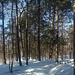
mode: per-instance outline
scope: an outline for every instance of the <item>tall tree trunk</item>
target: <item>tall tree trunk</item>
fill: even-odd
[[[50,51],[49,40],[48,41],[48,61],[50,58]]]
[[[12,74],[13,64],[13,60],[14,48],[13,36],[13,0],[12,1],[12,9],[11,13],[12,25],[12,39],[11,37],[12,41],[12,53],[11,58],[12,62],[11,63],[11,67],[10,71]]]
[[[75,0],[73,0],[73,6],[74,18],[74,30],[73,41],[73,45],[74,51],[73,52],[74,64],[74,75],[75,75]]]
[[[51,53],[50,48],[50,27],[51,29],[50,23],[50,19],[51,7],[49,10],[49,21],[48,32],[49,30],[48,37],[49,37],[48,42],[48,59],[50,59],[50,51]]]
[[[26,65],[28,65],[28,0],[26,0],[27,5],[27,9],[26,20]]]
[[[70,45],[69,48],[70,46],[69,51],[69,57],[71,60],[71,43]]]
[[[26,36],[26,31],[24,31],[24,35],[23,40],[24,38],[23,46],[24,48],[23,53],[23,57],[27,56],[26,55],[26,39],[25,34]],[[26,30],[26,27],[25,28]]]
[[[16,25],[17,35],[17,39],[18,49],[18,53],[19,61],[19,65],[22,66],[21,57],[20,53],[20,49],[19,45],[20,47],[19,42],[19,38],[18,25],[18,11],[17,0],[16,1]]]
[[[52,45],[51,43],[50,45],[50,32],[51,26],[50,21],[51,11],[51,7],[49,10],[49,30],[48,28],[49,32],[49,35],[48,33],[49,37],[48,41],[49,43],[48,42],[49,46],[49,60],[52,56],[52,47],[51,49]]]
[[[17,41],[15,41],[15,51],[16,57],[16,61],[18,61],[18,52]]]
[[[65,60],[66,58],[66,53],[67,47],[65,45]]]
[[[29,51],[28,50],[29,60],[30,58],[30,32],[29,30],[28,39],[28,49]]]
[[[38,0],[38,60],[41,61],[41,57],[40,50],[40,0]]]
[[[4,3],[2,1],[1,5],[2,3],[2,24],[3,28],[2,26],[3,30],[3,55],[4,59],[3,63],[6,64],[6,60],[5,53],[5,40],[4,27]]]
[[[56,10],[55,9],[55,5],[54,3],[53,12],[53,29],[55,32],[55,16]],[[52,41],[52,57],[53,59],[53,54],[55,50],[53,43]],[[55,34],[53,34],[53,40],[55,40]]]
[[[57,2],[58,0],[56,2],[56,42],[57,40],[56,45],[56,63],[58,63],[58,9]]]
[[[54,4],[53,11],[53,29],[54,29],[55,17],[55,6]]]
[[[24,54],[26,53],[23,53],[24,52],[23,40],[23,36],[22,31],[21,29],[21,42],[22,50],[22,58],[24,55],[23,54]],[[21,28],[21,24],[20,27]]]
[[[20,47],[21,54],[23,55],[23,49],[22,40],[22,36],[21,25],[20,20],[21,22],[21,15],[22,13],[20,11],[19,18],[19,27],[18,25],[19,29],[19,35]]]
[[[35,35],[35,26],[34,29],[34,47],[35,55],[34,55],[36,59],[36,43],[35,38],[36,40]]]
[[[36,26],[37,24],[35,22],[34,29],[34,47],[35,55],[35,59],[37,59],[37,57],[36,50],[37,52],[36,48],[37,44],[36,43]],[[35,18],[35,20],[36,20],[36,19]]]
[[[10,55],[9,44],[9,39],[8,41],[8,53],[9,65],[9,72],[10,70]]]
[[[63,9],[62,11],[62,28],[61,37],[63,43]],[[64,46],[63,48],[63,44],[62,42],[61,49],[61,58],[63,61],[63,52]]]

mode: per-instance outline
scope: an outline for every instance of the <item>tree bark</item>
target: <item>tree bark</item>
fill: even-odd
[[[73,48],[74,48],[73,52],[74,64],[74,75],[75,75],[75,0],[73,0],[73,6],[74,18],[74,29],[73,40]]]
[[[63,9],[62,11],[62,28],[61,37],[63,43]],[[64,46],[63,48],[63,44],[62,42],[61,49],[61,58],[63,61],[63,52]]]
[[[22,66],[21,57],[20,53],[20,49],[19,45],[20,47],[19,42],[19,38],[18,25],[18,11],[17,0],[16,1],[16,25],[17,35],[17,39],[18,49],[18,53],[19,61],[19,65]]]
[[[27,9],[26,20],[26,65],[28,65],[28,0],[26,0],[27,5]]]
[[[41,57],[40,48],[40,0],[38,0],[38,60],[41,61]]]
[[[30,58],[30,34],[28,34],[28,50],[29,50],[28,52],[29,56],[29,60]]]
[[[56,63],[58,63],[58,9],[57,2],[58,0],[56,2]]]
[[[13,36],[13,0],[12,1],[12,9],[11,13],[12,25],[12,39],[11,37],[12,41],[12,51],[11,58],[12,62],[11,63],[11,67],[10,71],[12,74],[13,66],[13,60],[14,48]]]
[[[55,21],[55,6],[54,4],[53,11],[53,30],[55,25],[55,23],[54,25]]]
[[[4,3],[2,1],[1,5],[2,3],[2,24],[3,28],[2,26],[3,30],[3,55],[4,59],[3,63],[6,64],[6,60],[5,53],[5,39],[4,26]]]
[[[50,58],[50,51],[49,40],[48,41],[48,61]]]

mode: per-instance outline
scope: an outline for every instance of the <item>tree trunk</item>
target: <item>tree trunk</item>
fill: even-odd
[[[38,60],[41,61],[41,57],[40,50],[40,0],[38,0]]]
[[[23,57],[27,56],[26,55],[26,41],[25,34],[26,36],[26,31],[24,31],[24,35],[23,39],[24,39],[23,45],[24,49],[23,52]]]
[[[30,34],[28,34],[28,47],[29,53],[28,51],[29,55],[29,60],[30,58]]]
[[[11,63],[11,67],[10,71],[12,74],[13,64],[13,60],[14,48],[13,36],[13,0],[12,1],[12,9],[11,13],[12,25],[12,39],[11,37],[12,41],[12,51],[11,58],[12,62]]]
[[[17,43],[15,41],[15,51],[16,57],[16,61],[18,61],[18,52]]]
[[[50,51],[49,40],[48,41],[48,61],[50,58]]]
[[[21,55],[24,55],[22,54],[23,52],[23,48],[22,41],[22,37],[21,26],[21,22],[20,24],[21,18],[21,13],[20,11],[19,18],[19,27],[18,25],[19,29],[19,35],[20,47]]]
[[[26,20],[26,65],[28,65],[28,0],[26,0],[27,5],[27,9]]]
[[[62,28],[61,37],[63,43],[63,9],[62,11]],[[61,58],[63,61],[63,52],[64,46],[63,48],[63,44],[62,42],[61,49]]]
[[[19,61],[19,65],[22,66],[21,57],[20,53],[20,49],[19,45],[20,47],[19,42],[19,38],[18,25],[18,11],[17,0],[16,1],[16,25],[17,35],[17,39],[18,49],[18,53]]]
[[[35,55],[35,60],[37,55],[36,54],[36,32],[35,34],[36,30],[36,24],[35,22],[34,29],[34,45]]]
[[[55,6],[54,4],[53,11],[53,28],[54,30],[54,26],[55,24],[54,25],[55,21]]]
[[[58,9],[57,2],[58,0],[56,2],[56,42],[57,40],[56,45],[56,63],[58,63]]]
[[[75,0],[73,0],[73,6],[74,18],[74,30],[73,41],[73,45],[74,51],[73,52],[74,64],[74,75],[75,75]]]
[[[3,63],[6,64],[6,60],[5,53],[5,39],[4,26],[4,3],[2,1],[1,5],[2,3],[2,24],[3,28],[2,26],[3,30],[3,55],[4,59]]]
[[[67,47],[65,45],[65,60],[66,58],[66,53]]]

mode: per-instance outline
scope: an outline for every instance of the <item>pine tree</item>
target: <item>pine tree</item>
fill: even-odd
[[[73,45],[74,49],[73,53],[74,63],[74,75],[75,75],[75,0],[73,0],[73,6],[74,18],[74,31],[73,35],[74,33],[73,38]]]
[[[4,62],[3,60],[4,64],[6,64],[6,60],[5,53],[5,39],[4,26],[4,0],[1,0],[2,10],[2,23],[3,35],[3,50]]]
[[[41,57],[40,48],[40,0],[38,0],[38,60],[41,61]]]
[[[58,0],[56,0],[56,37],[57,41],[56,48],[56,61],[58,64],[58,26],[59,28],[58,23],[58,8],[57,3],[58,5]]]
[[[28,0],[26,0],[27,11],[26,16],[26,65],[28,65]]]
[[[19,61],[19,65],[22,66],[21,57],[20,51],[20,47],[19,43],[20,45],[19,41],[19,37],[18,24],[18,9],[17,0],[16,1],[15,5],[16,3],[16,24],[17,36],[17,40],[18,52]]]

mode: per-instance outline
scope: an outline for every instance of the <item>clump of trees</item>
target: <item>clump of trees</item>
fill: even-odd
[[[19,61],[19,65],[22,66],[22,61],[20,60],[26,60],[26,65],[28,65],[28,61],[30,58],[35,59],[40,61],[46,59],[44,58],[48,57],[48,60],[52,60],[55,59],[57,64],[59,62],[58,57],[59,59],[59,55],[63,61],[65,55],[65,59],[67,54],[71,55],[70,56],[70,59],[73,54],[73,36],[72,38],[73,32],[73,28],[74,27],[66,25],[68,24],[68,20],[70,19],[74,20],[72,19],[74,18],[70,17],[70,13],[72,13],[72,7],[73,3],[69,0],[41,0],[43,1],[39,0],[0,0],[1,10],[1,17],[0,17],[2,21],[2,25],[0,25],[2,28],[1,32],[2,31],[0,36],[2,40],[1,39],[0,46],[1,52],[3,52],[3,63],[7,64],[6,63],[6,61],[9,57],[9,60],[12,60],[9,67],[11,67],[10,72],[12,72],[13,64],[13,62],[14,60]],[[6,19],[8,20],[8,24],[6,25],[4,24],[4,20]],[[72,29],[72,32],[70,32],[71,30],[69,29]],[[68,49],[70,46],[70,50]],[[68,40],[69,37],[69,42]],[[73,16],[72,14],[71,16]],[[68,27],[68,29],[66,28]]]

